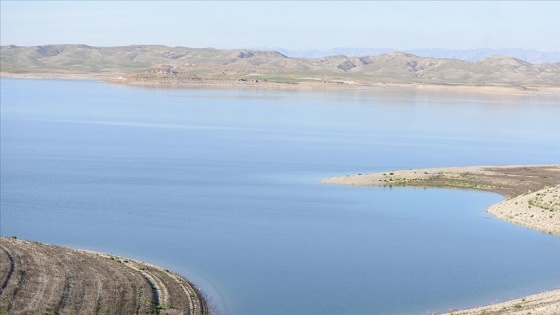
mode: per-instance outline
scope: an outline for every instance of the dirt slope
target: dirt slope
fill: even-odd
[[[128,259],[92,252],[79,250],[4,237],[0,237],[0,314],[175,314],[191,314],[195,315],[208,313],[206,303],[198,290],[184,278],[159,267]]]

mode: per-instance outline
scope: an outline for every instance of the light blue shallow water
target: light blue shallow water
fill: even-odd
[[[163,90],[126,87],[87,81],[1,79],[1,235],[85,248],[141,259],[173,269],[194,280],[208,294],[217,311],[226,314],[418,314],[477,305],[554,288],[560,284],[560,238],[499,221],[483,211],[502,197],[495,194],[460,190],[348,187],[317,184],[319,178],[337,175],[423,167],[508,164],[547,164],[560,162],[559,97],[507,96],[440,93],[400,89],[365,92],[294,92],[218,90]]]

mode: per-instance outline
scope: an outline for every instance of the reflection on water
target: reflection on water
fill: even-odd
[[[548,164],[560,161],[560,132],[555,123],[560,109],[557,97],[546,97],[467,94],[401,89],[382,89],[369,92],[293,92],[277,91],[144,89],[110,85],[89,81],[33,80],[1,79],[1,234],[101,251],[138,258],[176,270],[202,286],[222,314],[415,314],[476,305],[556,287],[560,278],[560,239],[497,220],[482,211],[502,198],[492,193],[431,189],[390,189],[321,185],[316,182],[322,177],[354,173],[437,166],[511,164]]]

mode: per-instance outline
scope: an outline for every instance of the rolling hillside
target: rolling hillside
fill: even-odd
[[[193,80],[197,79],[226,80],[245,80],[289,83],[310,82],[336,82],[359,85],[384,84],[414,84],[523,87],[528,86],[560,87],[560,63],[547,63],[533,64],[514,58],[502,56],[490,56],[475,62],[455,59],[418,57],[412,54],[397,52],[373,56],[351,57],[337,55],[320,58],[290,58],[276,51],[256,50],[219,50],[212,48],[194,48],[154,46],[95,47],[84,45],[56,45],[21,47],[11,45],[1,47],[1,71],[3,76],[72,77],[93,77],[110,78],[125,77],[131,80]]]

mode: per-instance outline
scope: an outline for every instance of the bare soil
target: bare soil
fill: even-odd
[[[4,237],[0,237],[0,314],[168,314],[172,315],[187,314],[197,315],[208,314],[208,308],[204,299],[199,290],[183,277],[162,268],[135,260],[88,251],[79,250]]]

